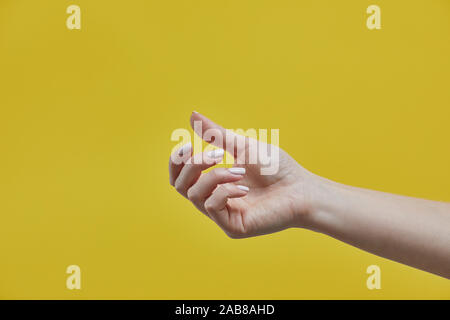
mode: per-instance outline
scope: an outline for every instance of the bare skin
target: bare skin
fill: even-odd
[[[450,279],[450,203],[439,202],[413,198],[353,187],[337,183],[318,176],[306,170],[284,151],[279,149],[279,169],[274,175],[260,175],[261,164],[239,164],[234,167],[245,168],[232,172],[226,168],[215,168],[206,173],[204,171],[220,162],[222,158],[204,154],[192,155],[192,148],[177,152],[183,160],[180,164],[174,163],[172,155],[169,164],[170,182],[180,194],[187,198],[202,212],[210,218],[232,238],[245,238],[279,231],[289,228],[304,228],[325,234],[372,253],[423,270],[445,277]],[[229,150],[226,141],[207,141],[218,147],[223,148],[237,159],[243,160],[253,144],[263,147],[265,143],[239,135],[233,134],[231,138],[244,142]],[[210,128],[226,136],[226,130],[195,111],[191,116],[191,126],[194,121],[202,121],[203,132],[196,132],[200,137],[204,137],[204,132]]]

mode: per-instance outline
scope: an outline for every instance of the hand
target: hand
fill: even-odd
[[[231,133],[200,114],[194,112],[191,117],[191,125],[196,133],[206,141],[218,147],[223,148],[233,156],[236,164],[230,169],[217,167],[206,173],[201,173],[206,169],[212,167],[221,162],[224,153],[222,149],[193,155],[191,146],[185,146],[172,155],[169,166],[170,182],[180,194],[186,197],[202,212],[209,217],[232,238],[241,238],[270,233],[293,227],[302,227],[323,233],[362,249],[399,262],[446,277],[450,279],[450,204],[401,196],[343,185],[312,174],[301,166],[280,148],[271,149],[269,166],[279,168],[269,175],[261,174],[262,165],[258,155],[258,161],[248,161],[255,150],[266,150],[269,145],[251,138]],[[202,124],[201,129],[193,124],[196,120]],[[215,135],[210,135],[208,131],[215,131]]]
[[[230,168],[217,167],[206,173],[201,172],[222,162],[223,150],[217,149],[213,151],[192,155],[192,147],[187,145],[176,151],[184,160],[179,164],[175,162],[172,155],[169,164],[170,182],[180,194],[187,198],[202,212],[210,218],[232,238],[241,238],[276,232],[287,228],[304,226],[311,209],[311,187],[317,183],[317,177],[303,168],[292,158],[282,150],[273,146],[279,153],[279,158],[271,161],[277,161],[278,170],[273,175],[261,175],[262,164],[259,160],[256,164],[249,164],[249,151],[268,147],[268,145],[257,140],[227,131],[199,113],[194,112],[191,116],[191,125],[195,131],[194,121],[201,121],[203,132],[195,132],[206,141],[204,133],[211,129],[222,135],[224,140],[216,139],[207,142],[224,149],[234,156],[235,160],[240,163]],[[230,137],[238,141],[233,148],[227,146],[227,141]]]

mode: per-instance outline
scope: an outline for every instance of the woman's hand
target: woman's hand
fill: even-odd
[[[209,142],[220,148],[224,148],[228,152],[234,156],[236,164],[231,168],[217,167],[204,174],[203,171],[220,163],[224,155],[223,149],[217,149],[213,151],[192,155],[192,148],[189,144],[176,151],[177,154],[172,155],[169,164],[170,182],[178,192],[188,199],[202,212],[209,217],[224,230],[226,234],[232,238],[240,238],[254,236],[278,231],[291,227],[298,227],[304,225],[311,210],[312,198],[311,187],[318,182],[317,178],[302,167],[284,151],[272,145],[272,150],[279,153],[279,157],[271,157],[271,161],[279,161],[274,166],[278,168],[272,175],[262,175],[260,170],[264,167],[259,160],[253,164],[249,163],[249,153],[258,150],[267,150],[268,145],[257,140],[227,131],[199,113],[194,112],[191,116],[191,124],[195,131],[194,121],[201,121],[202,132],[195,132],[204,139],[206,130],[214,130],[224,139],[215,139]],[[182,161],[179,165],[173,160],[175,156],[181,156]],[[234,139],[236,143],[231,148],[228,143],[230,138]]]
[[[285,152],[278,148],[273,148],[270,155],[270,166],[278,169],[267,175],[261,174],[263,166],[260,161],[248,161],[256,150],[266,150],[269,145],[256,140],[229,132],[198,113],[192,113],[191,124],[198,135],[208,142],[220,148],[224,147],[235,159],[238,164],[231,169],[216,168],[206,173],[201,172],[221,162],[223,154],[218,148],[212,153],[192,155],[191,146],[184,146],[171,157],[169,168],[170,172],[170,183],[199,209],[214,221],[232,238],[242,238],[274,232],[291,227],[303,227],[326,234],[362,249],[393,260],[449,278],[450,274],[450,204],[446,203],[407,197],[347,186],[316,176],[303,168]],[[183,162],[173,161],[179,153]],[[214,137],[205,133],[211,130],[216,131]],[[201,129],[194,125],[194,120],[202,124]],[[229,144],[230,141],[238,141],[234,144]],[[227,137],[224,139],[215,139],[217,137]]]

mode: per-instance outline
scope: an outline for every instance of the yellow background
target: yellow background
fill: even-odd
[[[194,108],[229,128],[280,128],[280,145],[309,170],[342,183],[437,200],[450,201],[450,89],[450,0],[399,1],[199,0],[173,1],[1,0],[0,9],[0,298],[148,298],[152,299],[209,298],[301,299],[306,298],[450,298],[450,281],[358,250],[331,238],[305,230],[288,230],[277,234],[242,240],[232,240],[169,186],[167,168],[169,152],[176,143],[169,140],[174,128],[188,128],[188,117]],[[82,290],[66,290],[66,266],[74,264],[82,267]],[[366,27],[366,7],[372,3],[381,6],[382,30],[369,31]],[[373,263],[382,267],[382,290],[366,289],[366,268]],[[66,29],[66,9],[72,3],[82,7],[82,30]]]

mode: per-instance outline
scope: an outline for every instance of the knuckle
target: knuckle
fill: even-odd
[[[176,190],[176,191],[180,193],[181,194],[183,194],[183,188],[181,184],[177,183],[176,182],[174,186]]]
[[[242,234],[237,232],[231,231],[225,231],[226,235],[231,239],[240,239],[245,238],[245,235]]]
[[[192,202],[197,202],[198,200],[198,196],[194,189],[192,188],[190,188],[187,192],[187,198]]]
[[[214,169],[210,171],[211,176],[213,180],[215,180],[219,179],[221,175],[220,174],[220,170],[216,169]]]
[[[230,186],[227,184],[223,184],[219,186],[220,190],[220,192],[221,192],[225,194],[229,194],[230,190]]]
[[[224,168],[217,168],[216,171],[217,169],[217,174],[218,176],[221,180],[226,178],[228,175],[228,169]]]
[[[209,213],[213,212],[214,210],[214,206],[212,202],[207,202],[209,201],[205,202],[204,206],[206,211]]]
[[[251,236],[244,228],[230,225],[225,228],[224,227],[224,231],[229,238],[234,239],[238,239],[247,238]]]

